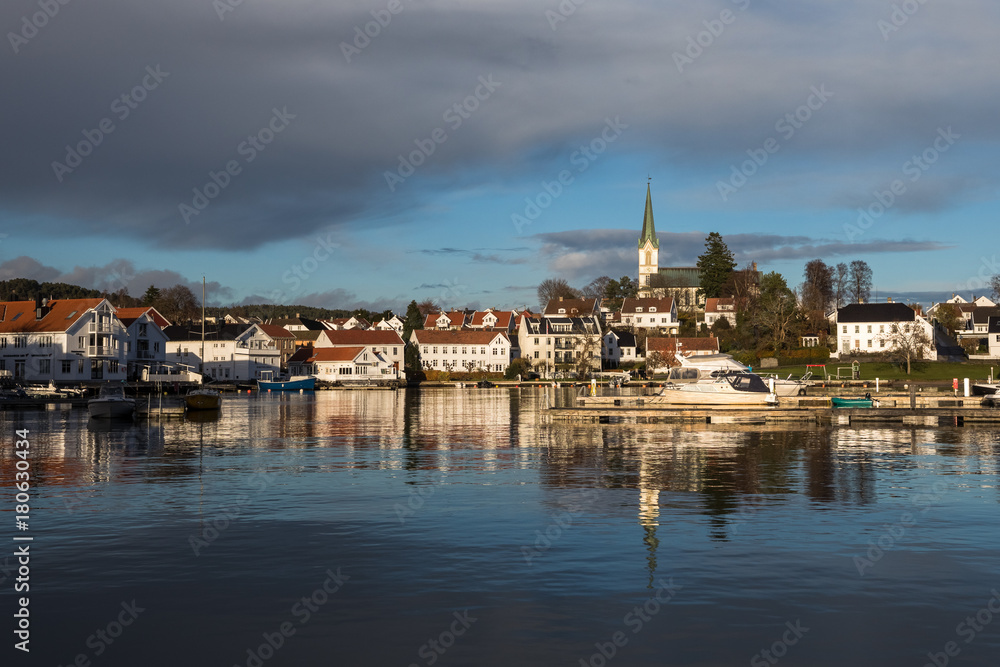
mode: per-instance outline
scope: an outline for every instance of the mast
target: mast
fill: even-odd
[[[201,376],[200,380],[200,384],[203,384],[204,380],[204,358],[205,326],[205,276],[203,276],[203,294],[202,305],[201,328],[201,342],[200,365],[200,372]]]

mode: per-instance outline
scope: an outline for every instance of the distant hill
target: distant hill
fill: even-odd
[[[17,300],[21,301],[34,300],[37,295],[44,298],[61,299],[92,298],[100,297],[102,292],[73,285],[59,282],[55,283],[47,282],[40,283],[31,279],[17,278],[0,282],[0,301],[12,301]]]

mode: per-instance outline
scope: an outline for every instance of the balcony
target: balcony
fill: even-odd
[[[156,358],[155,353],[151,351],[145,350],[138,350],[137,353],[137,359],[144,360],[142,359],[151,360]]]
[[[117,357],[117,352],[116,348],[109,346],[88,346],[88,356],[93,357]]]

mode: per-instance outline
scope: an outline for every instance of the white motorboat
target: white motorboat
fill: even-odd
[[[988,382],[980,382],[972,384],[971,389],[972,394],[975,395],[984,396],[995,395],[1000,387],[1000,383],[993,383],[986,381]]]
[[[98,397],[88,401],[88,410],[91,417],[99,419],[127,418],[133,415],[135,408],[135,403],[134,399],[126,397],[122,385],[109,384],[102,386]]]
[[[669,382],[702,382],[730,374],[751,374],[750,368],[736,361],[730,354],[713,354],[709,355],[676,356],[681,366],[671,368],[667,378]],[[770,385],[773,379],[773,392],[780,397],[791,397],[804,394],[812,374],[807,373],[798,379],[793,379],[791,375],[786,378],[780,378],[775,375],[761,376],[766,385]]]
[[[736,373],[723,375],[712,380],[703,379],[685,384],[667,384],[657,395],[644,399],[644,404],[706,405],[777,405],[777,398],[760,377],[749,373]]]

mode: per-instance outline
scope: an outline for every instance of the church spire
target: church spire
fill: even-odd
[[[644,246],[647,239],[651,240],[653,248],[659,249],[659,243],[655,231],[651,200],[650,187],[647,183],[647,193],[642,231],[638,241],[638,246],[640,249]]]

